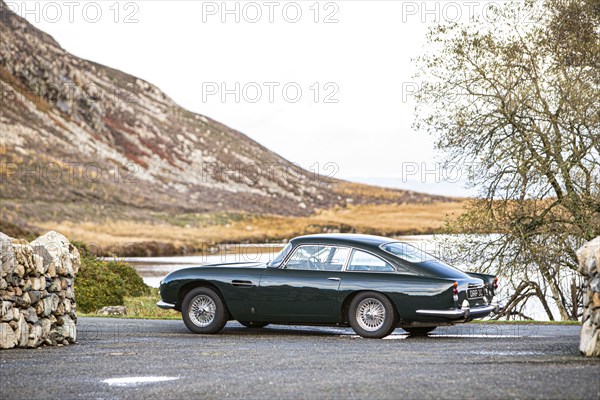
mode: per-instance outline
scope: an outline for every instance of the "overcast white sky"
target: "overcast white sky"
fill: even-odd
[[[455,178],[444,179],[444,171],[434,173],[436,158],[432,138],[411,128],[414,105],[408,92],[414,88],[411,77],[416,70],[411,60],[423,50],[427,25],[437,19],[453,19],[473,12],[472,5],[447,7],[448,2],[429,2],[426,10],[421,2],[382,1],[212,2],[190,1],[109,1],[7,2],[8,6],[51,35],[69,52],[142,78],[156,85],[185,108],[211,117],[244,133],[293,162],[314,170],[318,162],[322,173],[329,162],[337,164],[336,177],[449,195],[462,195],[468,193]],[[222,89],[230,90],[223,99]]]

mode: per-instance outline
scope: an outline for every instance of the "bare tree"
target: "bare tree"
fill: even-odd
[[[481,190],[479,196],[469,204],[464,215],[448,226],[452,232],[477,232],[479,235],[467,235],[454,250],[454,260],[476,262],[485,271],[492,271],[513,280],[513,289],[506,314],[524,316],[521,306],[534,297],[539,300],[551,320],[555,318],[547,301],[549,294],[562,319],[577,319],[580,294],[575,280],[577,263],[575,252],[581,243],[600,235],[600,0],[549,0],[498,6],[486,21],[474,20],[464,24],[442,24],[432,29],[428,36],[431,51],[418,59],[421,88],[417,96],[416,128],[426,130],[436,137],[437,147],[445,152],[448,163],[460,163],[471,166],[468,182]]]

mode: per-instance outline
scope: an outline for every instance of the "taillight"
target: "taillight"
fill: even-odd
[[[498,277],[496,277],[495,276],[493,285],[494,289],[497,289],[498,287]]]
[[[453,285],[453,292],[455,295],[458,294],[458,282],[455,281]]]

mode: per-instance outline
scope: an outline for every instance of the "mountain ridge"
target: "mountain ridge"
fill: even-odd
[[[377,188],[346,182],[304,170],[238,131],[208,117],[185,110],[153,84],[119,70],[79,58],[64,50],[57,41],[8,9],[4,2],[0,2],[0,84],[1,88],[0,177],[0,222],[26,224],[31,221],[64,220],[145,220],[150,212],[181,213],[233,212],[284,215],[308,215],[318,210],[355,204],[426,203],[453,199],[410,191]]]

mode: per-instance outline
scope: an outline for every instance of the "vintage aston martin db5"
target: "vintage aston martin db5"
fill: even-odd
[[[320,234],[293,238],[273,260],[267,263],[233,263],[199,266],[177,270],[165,276],[160,286],[161,301],[157,305],[162,308],[171,308],[182,312],[182,318],[189,330],[195,333],[215,333],[221,330],[228,320],[238,320],[243,326],[259,328],[272,323],[283,324],[351,326],[358,335],[369,338],[381,338],[390,334],[398,326],[412,334],[427,334],[437,326],[466,322],[497,312],[500,307],[495,300],[497,278],[491,275],[463,272],[410,244],[383,237],[351,234]]]

